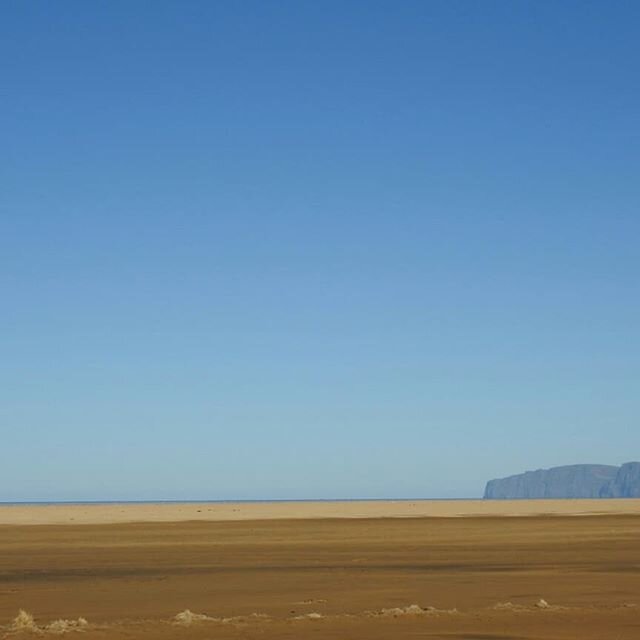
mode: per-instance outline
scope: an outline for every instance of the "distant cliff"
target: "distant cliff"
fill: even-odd
[[[588,464],[564,466],[534,471],[499,479],[492,480],[487,483],[484,495],[484,499],[570,498],[621,498],[640,497],[640,462],[629,462],[620,467]]]
[[[601,492],[600,497],[614,497],[635,498],[640,497],[640,462],[629,462],[620,467],[614,481],[608,484]]]

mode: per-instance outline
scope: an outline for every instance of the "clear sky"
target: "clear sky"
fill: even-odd
[[[619,463],[640,457],[640,139],[640,2],[495,2],[357,1],[4,1],[0,15],[0,500],[57,499],[444,497],[481,496],[486,479],[527,469],[579,462]]]

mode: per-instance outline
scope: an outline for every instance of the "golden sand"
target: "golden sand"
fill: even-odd
[[[7,505],[0,506],[0,524],[108,524],[136,522],[235,521],[281,519],[370,518],[461,517],[486,516],[496,517],[519,516],[560,515],[580,516],[602,514],[640,514],[640,500],[636,499],[613,500],[437,500],[281,502],[193,503],[158,503]]]
[[[640,501],[447,502],[402,502],[120,505],[2,507],[0,533],[0,638],[13,639],[68,635],[86,640],[389,640],[423,638],[457,640],[638,640],[640,633]]]

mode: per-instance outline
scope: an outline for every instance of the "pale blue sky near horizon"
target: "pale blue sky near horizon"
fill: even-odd
[[[280,2],[52,2],[8,0],[0,9],[0,500],[66,500],[480,497],[487,479],[541,467],[583,462],[617,464],[640,457],[640,283],[639,4],[635,2],[286,1]]]

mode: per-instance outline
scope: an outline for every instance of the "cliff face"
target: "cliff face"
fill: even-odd
[[[484,499],[566,498],[640,497],[640,462],[631,462],[618,467],[606,465],[572,465],[532,471],[506,478],[491,480],[486,484]]]
[[[600,497],[618,497],[631,498],[640,497],[640,462],[631,462],[622,465],[619,469],[614,480],[603,489]]]

